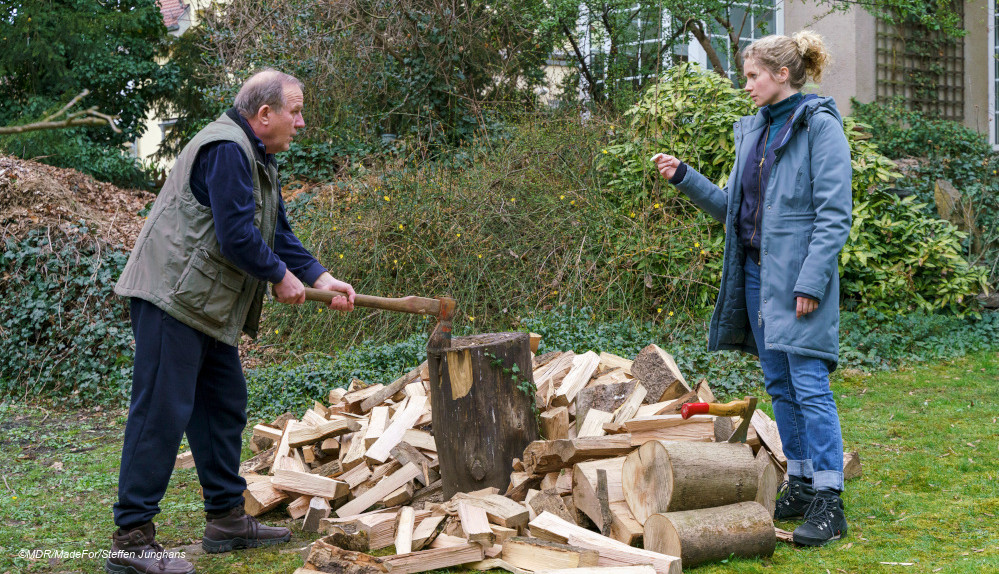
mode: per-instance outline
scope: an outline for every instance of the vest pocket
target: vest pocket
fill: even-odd
[[[213,325],[221,325],[226,323],[233,308],[241,293],[245,275],[232,265],[202,249],[196,252],[182,275],[175,294],[175,301],[195,311]]]

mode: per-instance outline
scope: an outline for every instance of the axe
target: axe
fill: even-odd
[[[354,306],[392,311],[435,316],[438,322],[433,331],[427,345],[435,348],[449,348],[451,339],[451,322],[456,306],[456,301],[450,297],[428,298],[413,296],[398,298],[390,298],[355,294]],[[347,297],[346,293],[305,287],[306,300],[322,302],[328,304],[336,297],[340,296]]]
[[[748,396],[744,400],[731,402],[722,404],[718,403],[688,403],[683,405],[681,409],[681,415],[683,419],[687,419],[691,416],[701,414],[707,414],[719,416],[741,416],[741,422],[726,442],[733,443],[746,443],[748,428],[757,404],[757,397]]]

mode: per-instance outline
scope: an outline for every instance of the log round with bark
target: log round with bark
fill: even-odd
[[[652,514],[712,507],[755,500],[757,494],[760,472],[751,447],[741,443],[716,443],[673,441],[649,441],[627,456],[622,471],[622,486],[625,498],[636,519],[643,524]]]
[[[532,366],[528,335],[524,333],[495,333],[456,338],[448,349],[428,349],[428,360],[434,433],[438,452],[444,500],[450,499],[456,492],[468,492],[496,486],[502,493],[507,489],[514,459],[522,456],[526,446],[538,438],[538,426],[535,414]]]
[[[776,545],[776,536],[771,513],[763,506],[755,502],[744,502],[735,504],[711,508],[650,515],[644,526],[644,546],[647,550],[680,557],[684,569],[709,562],[723,560],[732,555],[746,558],[772,556]]]

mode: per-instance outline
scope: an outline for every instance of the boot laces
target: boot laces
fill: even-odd
[[[832,503],[826,497],[820,496],[816,496],[807,510],[805,516],[805,522],[810,523],[821,529],[831,529],[832,525],[831,514],[832,516]]]

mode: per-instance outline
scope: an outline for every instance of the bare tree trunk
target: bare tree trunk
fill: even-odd
[[[685,25],[695,37],[707,54],[708,58],[718,75],[727,76],[725,68],[704,29],[703,25],[700,21],[693,19],[689,19]]]

